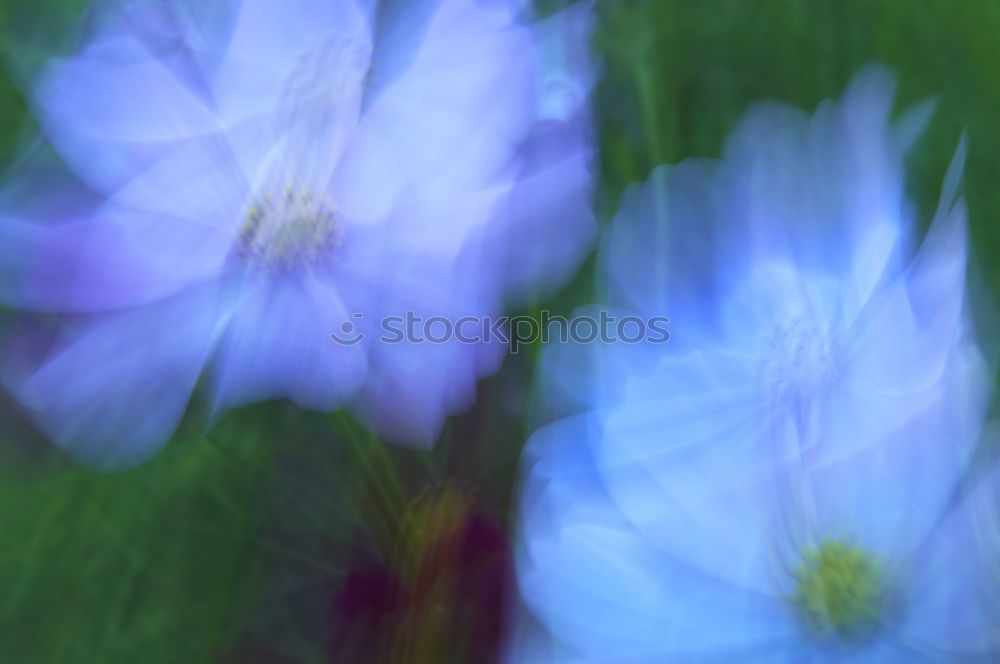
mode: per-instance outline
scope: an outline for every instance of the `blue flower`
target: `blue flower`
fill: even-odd
[[[913,222],[903,192],[902,157],[929,115],[922,104],[891,126],[892,81],[881,69],[860,73],[840,104],[825,103],[812,117],[777,104],[754,107],[731,137],[722,163],[694,162],[656,171],[642,190],[629,192],[607,240],[604,253],[614,306],[672,318],[670,343],[659,347],[588,349],[607,369],[573,395],[579,414],[546,426],[529,443],[522,503],[524,532],[517,569],[524,602],[545,629],[524,622],[512,651],[533,661],[932,661],[999,648],[998,631],[983,632],[984,616],[996,617],[998,605],[953,610],[956,600],[974,594],[978,569],[967,570],[962,547],[972,532],[969,502],[953,502],[980,434],[988,396],[987,370],[969,329],[965,308],[965,205],[957,195],[965,149],[964,140],[949,171],[935,218],[918,251],[912,251]],[[570,383],[580,356],[567,352],[551,365],[554,386]]]
[[[591,70],[584,58],[545,58],[543,44],[587,27],[583,12],[532,25],[517,21],[518,4],[449,0],[419,4],[419,12],[397,2],[381,11],[355,0],[245,0],[210,18],[182,3],[175,9],[130,2],[96,20],[94,35],[77,56],[50,63],[32,99],[43,130],[79,182],[49,177],[31,187],[32,198],[69,201],[29,213],[8,203],[0,221],[2,298],[16,307],[66,315],[59,339],[40,365],[11,370],[13,389],[58,443],[94,463],[117,464],[141,461],[170,437],[198,381],[203,379],[213,412],[272,398],[289,398],[304,408],[329,410],[354,403],[380,432],[403,443],[431,444],[446,415],[469,404],[476,379],[496,361],[490,350],[456,342],[380,344],[382,318],[413,313],[424,318],[491,314],[506,300],[558,285],[585,252],[594,222],[587,210],[590,149],[585,110]],[[529,243],[528,255],[550,249],[561,259],[547,268],[498,252],[494,261],[480,261],[487,240],[495,245],[515,238]],[[550,225],[545,214],[554,206],[572,210]],[[335,344],[330,334],[349,339],[368,335],[358,343]],[[554,79],[566,104],[552,104]]]

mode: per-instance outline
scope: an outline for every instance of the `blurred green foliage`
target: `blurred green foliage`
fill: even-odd
[[[364,436],[353,422],[303,414],[278,403],[232,414],[205,434],[204,423],[190,422],[162,455],[140,468],[108,476],[79,469],[54,453],[38,451],[45,445],[16,414],[3,415],[2,443],[21,452],[0,456],[0,663],[257,661],[261,646],[292,661],[321,661],[324,612],[357,536],[375,546],[391,532],[392,511],[430,484],[456,477],[477,487],[485,509],[508,521],[518,457],[532,403],[533,357],[528,353],[508,361],[499,375],[483,382],[474,411],[453,419],[436,450],[375,452],[357,442]],[[994,220],[1000,213],[1000,78],[1000,2],[978,0],[609,0],[597,3],[598,27],[593,41],[605,71],[594,100],[601,144],[599,212],[609,218],[624,185],[644,178],[655,165],[694,156],[718,156],[725,137],[751,102],[772,97],[812,110],[824,98],[838,96],[855,71],[870,61],[883,61],[898,73],[900,107],[934,95],[940,101],[936,117],[911,157],[908,186],[926,222],[961,131],[969,128],[971,147],[966,176],[974,252],[989,292],[1000,293],[1000,231]],[[4,73],[0,74],[0,164],[7,164],[36,131],[26,112],[23,84],[37,67],[38,53],[59,51],[81,15],[82,0],[4,0],[0,13]],[[551,305],[562,311],[589,299],[585,273]],[[388,490],[376,478],[390,465],[399,473]]]
[[[258,480],[266,468],[267,454],[263,447],[255,448],[250,464],[237,464],[209,443],[193,444],[182,437],[163,455],[138,470],[112,475],[98,475],[51,456],[37,457],[29,468],[23,460],[13,465],[8,454],[0,478],[0,513],[4,524],[0,558],[0,662],[214,661],[212,655],[224,651],[236,636],[234,629],[257,587],[253,572],[259,521],[266,512]]]
[[[13,152],[17,138],[21,135],[23,126],[26,120],[26,108],[21,96],[7,71],[3,69],[0,73],[0,129],[0,156],[0,164],[5,164]],[[3,17],[2,8],[0,10],[0,21]]]

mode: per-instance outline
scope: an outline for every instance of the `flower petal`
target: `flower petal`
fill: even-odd
[[[797,638],[797,626],[789,619],[781,602],[714,579],[683,564],[635,528],[604,488],[587,450],[591,439],[600,435],[597,420],[586,415],[557,422],[537,432],[528,444],[526,459],[527,476],[522,504],[524,536],[518,562],[520,589],[529,608],[544,622],[558,642],[580,654],[581,661],[696,661],[740,653],[786,650]]]
[[[458,329],[462,316],[477,316],[475,291],[466,292],[449,261],[413,252],[398,253],[386,251],[366,271],[360,263],[338,266],[336,279],[354,311],[365,314],[366,349],[369,357],[369,372],[359,405],[363,414],[379,434],[395,443],[427,447],[434,445],[446,416],[471,405],[482,366],[478,359],[478,318]]]
[[[980,479],[930,535],[910,568],[913,581],[909,590],[910,611],[894,626],[906,642],[951,659],[981,657],[985,662],[1000,649],[1000,633],[996,628],[1000,582],[997,571],[1000,560],[1000,541],[997,528],[1000,524],[1000,477],[995,468]]]
[[[457,191],[487,184],[506,166],[534,118],[534,75],[529,31],[514,26],[509,13],[471,0],[445,0],[438,2],[419,49],[408,67],[372,102],[358,131],[380,133],[397,146],[397,165],[407,181],[420,182],[424,194]]]
[[[950,215],[932,228],[911,268],[877,293],[852,325],[851,360],[854,366],[851,376],[852,387],[860,393],[878,396],[897,396],[916,393],[931,387],[941,376],[951,349],[964,332],[964,302],[966,254],[965,205],[960,201]]]
[[[316,77],[295,81],[293,74],[308,65],[309,53],[315,55],[325,42],[344,42],[344,38],[371,44],[365,11],[353,0],[292,0],[278,4],[253,0],[243,0],[239,6],[226,56],[213,76],[213,88],[220,115],[229,124],[262,113],[272,112],[284,102],[289,91],[289,84],[314,85],[318,91],[327,90],[317,72],[312,72]]]
[[[477,263],[488,265],[488,271],[498,278],[499,295],[512,302],[538,301],[552,294],[565,283],[586,256],[596,232],[596,224],[591,207],[592,180],[591,155],[583,128],[556,126],[539,131],[522,150],[523,170],[507,196],[500,203],[480,247],[472,246]]]
[[[212,386],[216,411],[270,399],[287,398],[304,408],[329,411],[343,405],[355,395],[366,375],[366,360],[361,346],[337,344],[331,337],[351,318],[338,294],[328,285],[309,275],[286,275],[270,281],[255,281],[256,275],[249,275],[248,282],[234,286],[240,293],[236,299],[213,366]]]
[[[767,541],[772,529],[771,513],[762,507],[768,484],[774,482],[766,463],[792,455],[765,438],[769,424],[748,376],[752,365],[734,355],[722,361],[704,350],[666,359],[647,377],[634,379],[619,408],[608,414],[603,436],[596,442],[595,455],[609,492],[627,518],[663,552],[684,563],[734,585],[764,593],[774,592],[769,546],[782,544],[779,537]]]
[[[95,187],[108,192],[175,142],[210,132],[219,128],[215,116],[196,92],[188,87],[133,37],[124,36],[94,43],[78,57],[52,62],[33,96],[44,132],[80,177]]]
[[[162,302],[101,317],[81,327],[38,370],[14,380],[13,391],[37,419],[41,427],[66,451],[86,463],[106,469],[137,464],[155,453],[172,434],[181,417],[215,339],[219,313],[218,291],[210,285],[189,290]]]
[[[188,285],[213,277],[217,274],[231,245],[231,235],[200,224],[153,214],[144,214],[107,205],[91,218],[56,224],[40,224],[17,219],[0,217],[0,300],[16,307],[40,311],[91,312],[146,304],[176,292]]]

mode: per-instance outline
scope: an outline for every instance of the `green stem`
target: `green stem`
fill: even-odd
[[[382,529],[381,536],[389,547],[386,551],[391,551],[400,531],[400,523],[406,507],[405,493],[397,472],[386,452],[381,441],[373,434],[367,433],[360,435],[356,432],[356,425],[348,414],[336,416],[337,429],[347,448],[364,473],[367,485],[373,492],[375,515]]]
[[[657,107],[652,75],[648,66],[644,63],[635,67],[635,73],[639,97],[640,106],[651,164],[655,166],[663,163],[665,158],[661,128],[661,120],[656,111]]]

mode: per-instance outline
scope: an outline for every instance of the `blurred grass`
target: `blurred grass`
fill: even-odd
[[[23,126],[27,121],[27,114],[24,102],[9,73],[5,70],[0,69],[0,167],[5,164],[13,153],[17,141],[23,130]],[[4,20],[4,13],[0,8],[0,21]]]
[[[58,457],[46,456],[26,477],[0,472],[0,518],[4,523],[0,563],[0,662],[22,662],[215,661],[236,635],[234,629],[256,590],[254,559],[259,526],[266,496],[257,483],[269,464],[267,445],[243,445],[252,452],[250,464],[237,464],[206,441],[178,440],[161,456],[137,470],[103,476],[75,467]]]
[[[327,539],[346,541],[355,525],[370,522],[359,463],[334,451],[312,452],[316,438],[329,439],[327,422],[270,405],[229,417],[211,432],[212,445],[190,430],[179,435],[164,454],[138,469],[115,475],[94,474],[45,455],[0,467],[0,662],[191,662],[224,660],[248,638],[287,642],[276,649],[298,662],[321,658],[322,648],[295,643],[323,628],[303,629],[299,614],[287,616],[287,589],[336,575],[337,562],[324,560]],[[856,69],[877,59],[898,73],[900,107],[933,95],[941,99],[935,119],[910,159],[909,187],[926,221],[936,201],[940,183],[962,129],[969,128],[971,145],[966,177],[974,252],[993,299],[1000,290],[999,232],[995,220],[1000,213],[1000,130],[996,116],[1000,105],[1000,3],[987,0],[651,0],[598,2],[600,24],[594,42],[606,65],[596,98],[602,153],[600,211],[609,216],[624,185],[644,178],[655,165],[694,156],[717,156],[725,137],[751,102],[768,96],[812,109],[823,98],[839,96]],[[407,493],[417,494],[421,484],[456,475],[477,482],[490,510],[509,510],[518,449],[523,440],[532,369],[528,354],[506,364],[500,375],[484,383],[475,410],[452,421],[445,443],[432,453],[393,451],[390,458],[404,471]],[[8,163],[33,127],[9,74],[0,74],[0,164]],[[79,0],[45,1],[44,21],[67,22],[79,15]],[[559,311],[589,299],[585,274],[557,299]],[[3,419],[0,442],[13,446],[29,435]],[[22,1],[0,7],[3,35],[22,28],[10,22],[11,7],[32,8]],[[23,38],[2,47],[6,63],[21,74],[17,48]],[[362,496],[357,507],[344,496]],[[274,541],[275,523],[285,535]]]

